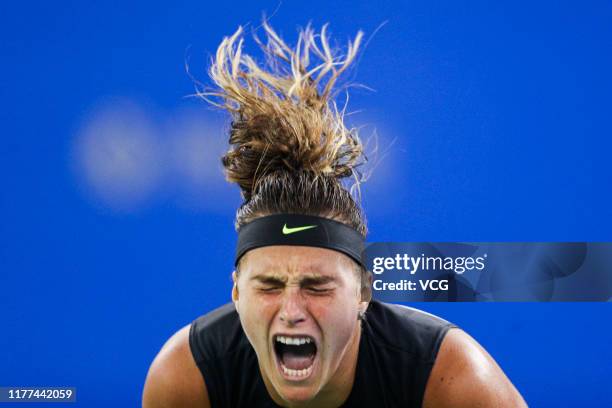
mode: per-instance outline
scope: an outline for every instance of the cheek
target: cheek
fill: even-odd
[[[263,295],[258,293],[254,290],[245,290],[245,296],[241,296],[240,301],[240,308],[242,313],[243,308],[250,315],[261,321],[264,319],[267,320],[273,317],[280,304],[279,298],[275,296]]]
[[[344,297],[339,297],[332,302],[313,302],[311,305],[311,310],[322,330],[328,346],[331,352],[337,352],[339,348],[344,347],[350,338],[358,324],[357,317],[357,303],[349,296],[345,295]]]
[[[252,292],[248,291],[242,291],[239,299],[240,319],[244,330],[250,340],[254,341],[267,343],[267,335],[274,316],[275,304],[269,299],[264,299],[260,296],[255,296]]]

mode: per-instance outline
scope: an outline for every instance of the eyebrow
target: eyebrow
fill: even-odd
[[[278,277],[272,276],[261,275],[257,275],[253,277],[252,276],[251,280],[254,280],[264,284],[269,284],[278,285],[286,283],[286,279],[282,279]]]
[[[331,282],[335,282],[335,278],[330,276],[317,276],[313,277],[306,277],[300,281],[301,286],[323,285]]]

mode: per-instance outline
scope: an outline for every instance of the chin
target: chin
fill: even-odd
[[[316,395],[316,391],[311,387],[307,387],[291,385],[281,386],[277,391],[282,399],[286,401],[292,405],[298,405],[306,403],[312,400]]]

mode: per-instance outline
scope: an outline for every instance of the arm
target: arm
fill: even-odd
[[[177,408],[190,407],[211,408],[204,380],[192,356],[189,344],[189,334],[190,324],[180,330],[168,340],[154,360],[149,370],[145,383],[142,401],[143,408]]]
[[[426,387],[423,403],[423,408],[461,408],[465,407],[522,408],[527,406],[520,394],[489,354],[471,337],[460,329],[451,329],[445,337],[442,343]]]

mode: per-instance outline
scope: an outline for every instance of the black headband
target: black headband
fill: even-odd
[[[365,238],[358,232],[345,224],[329,219],[313,216],[293,214],[277,214],[258,218],[238,229],[238,240],[235,265],[248,250],[266,246],[279,245],[306,246],[326,248],[338,251],[345,254],[363,266],[362,254]]]

